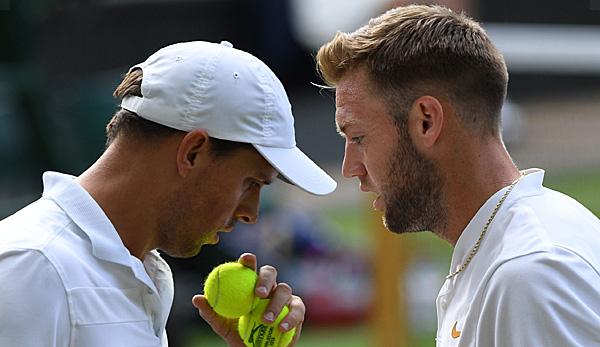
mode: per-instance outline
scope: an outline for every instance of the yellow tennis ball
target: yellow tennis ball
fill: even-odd
[[[232,319],[240,317],[249,313],[257,300],[254,293],[257,280],[257,275],[255,271],[237,262],[228,262],[215,267],[207,277],[204,286],[204,293],[207,298],[209,305],[221,316]]]
[[[283,333],[279,329],[279,324],[288,313],[289,309],[285,306],[275,321],[268,325],[261,320],[270,301],[269,299],[260,299],[253,310],[250,313],[239,318],[238,325],[238,331],[245,345],[249,347],[287,347],[293,339],[296,330],[295,328]]]

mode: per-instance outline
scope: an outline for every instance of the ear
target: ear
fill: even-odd
[[[186,134],[181,141],[178,148],[176,156],[176,163],[178,172],[182,177],[186,177],[196,167],[202,163],[203,159],[209,155],[209,137],[207,133],[204,129],[196,129]]]
[[[415,100],[411,108],[408,118],[408,126],[409,134],[418,150],[426,151],[435,145],[439,138],[444,125],[444,110],[439,100],[432,96],[422,96]]]

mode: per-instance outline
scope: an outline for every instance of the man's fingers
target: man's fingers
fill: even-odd
[[[291,347],[296,345],[300,337],[302,329],[302,326],[303,322],[302,322],[296,327],[296,331],[292,340],[288,347]]]
[[[255,291],[255,295],[260,298],[270,298],[270,302],[262,318],[263,322],[268,323],[272,323],[281,312],[286,305],[289,306],[289,312],[279,324],[278,329],[283,332],[296,328],[296,330],[290,346],[294,346],[298,340],[302,329],[306,308],[301,298],[293,295],[291,287],[285,283],[277,283],[277,269],[269,265],[264,265],[258,271],[258,277]],[[224,324],[212,324],[211,321],[217,321],[219,317],[210,307],[203,296],[196,296],[193,300],[195,306],[201,311],[201,315],[218,334],[222,336],[227,336],[231,331],[223,331],[224,335],[216,329]],[[255,255],[251,253],[244,253],[239,257],[238,262],[249,268],[256,269],[257,265],[257,260]]]
[[[207,298],[203,295],[195,295],[192,299],[192,303],[198,310],[200,315],[211,327],[213,331],[222,337],[227,341],[230,337],[229,335],[233,332],[235,333],[232,328],[233,326],[229,321],[229,320],[217,314],[208,303]]]
[[[247,267],[253,269],[255,272],[257,267],[257,262],[256,255],[255,255],[251,253],[244,253],[238,258],[238,262]]]
[[[269,304],[263,315],[263,321],[267,323],[272,323],[282,310],[284,306],[290,302],[292,295],[292,289],[288,284],[284,283],[280,283],[272,290],[270,303]]]
[[[292,296],[290,300],[288,305],[290,310],[287,316],[280,322],[279,327],[280,331],[288,331],[294,328],[294,327],[299,328],[302,326],[306,309],[304,304],[300,298],[296,296]]]
[[[204,319],[209,323],[215,320],[215,317],[219,317],[209,304],[207,298],[203,295],[195,295],[192,299],[192,304],[198,309],[200,316]]]
[[[269,265],[265,265],[260,268],[258,275],[258,279],[255,291],[255,295],[261,298],[267,298],[270,294],[272,290],[277,284],[276,280],[277,278],[277,271],[274,267]]]
[[[286,305],[289,307],[289,312],[279,324],[280,331],[288,331],[303,324],[306,308],[301,298],[293,295],[291,287],[285,283],[279,283],[272,292],[271,300],[263,316],[263,321],[266,323],[272,323]]]

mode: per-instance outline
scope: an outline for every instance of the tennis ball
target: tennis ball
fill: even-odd
[[[272,324],[266,324],[261,320],[270,301],[269,299],[259,299],[258,303],[250,313],[239,318],[238,325],[238,331],[245,345],[249,347],[285,347],[289,345],[295,334],[296,328],[283,333],[279,330],[278,326],[289,311],[288,306],[284,307],[280,314]]]
[[[221,316],[232,319],[240,317],[249,313],[252,309],[258,300],[254,293],[257,280],[257,275],[255,271],[237,262],[228,262],[215,267],[207,277],[204,286],[204,293],[207,298],[209,305]]]

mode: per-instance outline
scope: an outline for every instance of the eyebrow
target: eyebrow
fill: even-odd
[[[343,137],[345,137],[348,127],[352,126],[356,124],[356,121],[352,118],[347,117],[349,118],[342,119],[344,120],[340,123],[336,122],[336,129],[338,133],[339,134]]]
[[[259,180],[260,181],[265,185],[269,185],[273,183],[274,179],[275,178],[270,178],[266,175],[263,173],[259,173],[257,176]]]

